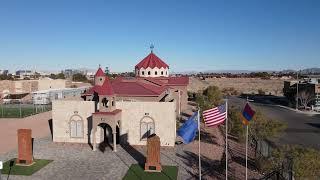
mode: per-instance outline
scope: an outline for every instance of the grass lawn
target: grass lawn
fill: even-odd
[[[0,106],[0,118],[17,118],[30,116],[39,113],[44,112],[49,110],[48,107],[45,107],[43,110],[40,106],[36,111],[36,108],[32,106],[27,106],[29,107],[23,106],[21,108],[21,115],[20,112],[20,107],[18,106]]]
[[[54,160],[35,159],[34,162],[35,162],[33,165],[29,166],[16,166],[15,163],[15,159],[11,159],[3,164],[3,169],[1,170],[2,174],[9,174],[9,170],[10,171],[10,175],[20,175],[29,176],[33,174],[39,170],[44,167],[48,164]],[[14,165],[11,168],[11,172],[10,169],[10,161],[14,161]]]
[[[177,178],[178,172],[178,168],[175,166],[162,166],[162,172],[145,172],[143,168],[139,165],[137,164],[133,164],[135,165],[131,165],[131,166],[126,174],[123,179],[124,180],[168,180],[176,180]]]

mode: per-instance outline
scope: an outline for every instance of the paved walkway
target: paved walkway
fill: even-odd
[[[118,145],[116,154],[109,148],[106,149],[104,153],[100,151],[92,151],[88,145],[84,144],[72,144],[68,143],[64,144],[60,143],[53,143],[50,136],[46,138],[35,139],[34,146],[34,158],[39,159],[48,159],[55,160],[31,176],[22,176],[10,175],[9,180],[53,180],[51,179],[59,180],[80,180],[97,179],[101,180],[106,179],[110,179],[115,180],[122,179],[128,170],[131,164],[136,164],[144,160],[146,150],[145,147],[127,147]],[[178,166],[179,170],[178,179],[194,179],[194,173],[193,168],[190,164],[197,162],[197,155],[193,153],[184,151],[184,144],[175,148],[161,148],[161,163],[164,165],[173,165]],[[17,151],[12,151],[1,156],[0,154],[0,160],[5,161],[15,158],[17,155]],[[2,179],[6,179],[8,175],[2,175]]]
[[[51,134],[51,132],[49,126],[49,119],[51,119],[51,111],[47,112],[46,112],[31,116],[24,118],[0,118],[0,155],[10,151],[17,148],[17,129],[24,128],[28,128],[32,129],[32,137],[34,138],[38,138],[45,137]]]

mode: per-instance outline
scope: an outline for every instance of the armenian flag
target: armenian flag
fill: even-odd
[[[250,106],[247,102],[242,113],[243,117],[242,120],[243,124],[248,125],[250,121],[251,121],[255,113],[255,112]]]

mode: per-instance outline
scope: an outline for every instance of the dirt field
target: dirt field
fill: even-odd
[[[0,121],[0,155],[8,152],[16,148],[17,148],[17,129],[23,128],[32,129],[32,137],[35,138],[45,137],[51,134],[49,123],[49,121],[51,118],[51,111],[47,112],[46,112],[31,116],[24,118],[1,118]]]
[[[258,90],[261,89],[267,94],[272,93],[270,94],[279,96],[283,95],[282,91],[283,87],[283,81],[285,80],[277,79],[265,80],[258,78],[209,78],[205,80],[201,80],[193,77],[190,77],[190,82],[188,87],[188,91],[195,92],[199,92],[197,91],[202,90],[211,85],[213,85],[218,86],[221,90],[225,88],[229,88],[233,87],[236,90],[241,93],[258,93]]]

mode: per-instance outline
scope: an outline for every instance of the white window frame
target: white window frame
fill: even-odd
[[[155,123],[154,119],[149,116],[144,116],[140,121],[140,140],[142,141],[146,141],[148,136],[149,136],[155,133]],[[150,129],[149,135],[148,133],[146,137],[142,137],[146,134],[146,132],[147,134]],[[147,130],[143,130],[143,129],[145,126]]]
[[[84,136],[84,126],[83,119],[78,115],[73,115],[70,119],[69,125],[70,133],[70,137],[73,138],[83,138]],[[75,125],[75,127],[73,130],[73,126],[71,125]],[[74,129],[77,132],[73,133]],[[76,119],[75,121],[75,117],[77,117]]]

